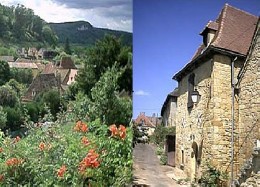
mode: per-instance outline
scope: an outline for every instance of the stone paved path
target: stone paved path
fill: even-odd
[[[135,147],[133,152],[134,160],[134,184],[138,184],[140,186],[141,184],[146,185],[150,187],[178,187],[182,185],[177,184],[174,180],[167,176],[167,173],[169,173],[173,172],[173,168],[168,166],[164,166],[160,165],[159,160],[156,154],[155,153],[155,148],[153,145],[138,143]]]

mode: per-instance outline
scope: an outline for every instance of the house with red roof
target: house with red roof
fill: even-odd
[[[246,12],[226,4],[225,5],[216,19],[208,22],[201,32],[202,39],[202,43],[198,48],[191,60],[179,71],[172,78],[178,82],[178,87],[177,104],[175,110],[176,140],[175,165],[183,170],[192,181],[200,182],[203,172],[207,170],[208,164],[212,166],[217,170],[227,173],[230,180],[218,180],[219,185],[226,186],[232,184],[241,184],[246,178],[243,168],[245,168],[244,164],[250,161],[255,153],[254,149],[259,149],[260,131],[259,132],[260,106],[259,98],[260,94],[260,67],[259,63],[260,59],[259,34],[259,17]],[[163,107],[162,112],[166,111]]]
[[[140,129],[147,130],[148,135],[154,134],[153,133],[154,131],[156,126],[161,124],[161,118],[155,116],[157,115],[153,114],[153,116],[146,116],[144,112],[141,112],[134,121],[135,125],[137,125]]]

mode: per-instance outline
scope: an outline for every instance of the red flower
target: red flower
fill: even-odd
[[[83,123],[82,121],[78,121],[74,127],[74,130],[80,132],[80,131],[85,132],[89,131],[88,130],[87,124]]]
[[[82,133],[83,132],[87,132],[88,130],[88,128],[86,124],[82,123],[81,128]]]
[[[120,125],[118,129],[119,131],[119,135],[121,139],[125,139],[126,135],[126,130],[125,126],[121,125]]]
[[[15,143],[19,142],[21,138],[18,136],[16,136],[15,140],[14,138],[14,143]]]
[[[82,136],[81,142],[86,146],[87,146],[91,143],[90,142],[85,136],[83,138]]]
[[[66,166],[64,165],[62,165],[61,168],[60,167],[57,171],[57,175],[60,179],[61,178],[63,177],[65,172],[66,172]]]
[[[44,150],[46,146],[44,142],[40,142],[39,147],[39,148],[42,152]]]
[[[7,160],[6,163],[7,166],[13,166],[21,164],[23,161],[23,160],[16,158],[11,158]]]
[[[4,178],[4,175],[2,174],[0,174],[0,182],[3,182]]]
[[[3,151],[3,148],[0,147],[0,153],[4,152]]]
[[[112,134],[110,135],[115,136],[118,134],[118,130],[115,124],[114,124],[109,127],[109,128]]]
[[[99,154],[96,153],[94,149],[91,149],[86,156],[80,163],[79,166],[79,172],[81,172],[81,173],[85,171],[87,167],[88,168],[95,168],[99,167],[100,164],[98,160]]]
[[[126,135],[126,130],[125,126],[121,125],[120,125],[118,129],[115,124],[114,124],[109,127],[109,128],[111,132],[111,136],[114,137],[120,137],[121,139],[125,139]]]

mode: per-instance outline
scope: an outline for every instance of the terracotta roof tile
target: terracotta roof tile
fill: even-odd
[[[223,49],[228,51],[237,53],[243,55],[247,55],[253,36],[257,23],[258,17],[244,11],[231,6],[227,4],[225,4],[217,19],[208,23],[204,29],[200,34],[202,34],[206,29],[210,28],[214,30],[216,29],[216,34],[212,42],[208,47],[213,47]],[[196,60],[199,55],[203,56],[203,52],[207,49],[203,43],[197,50],[189,63],[187,63],[183,69],[176,73],[172,78],[178,80],[181,78],[182,74],[186,72],[189,68]]]
[[[38,65],[37,67],[36,63],[21,62],[8,62],[8,63],[11,69],[12,68],[16,68],[31,69],[38,69]]]
[[[218,35],[211,45],[217,47],[224,49],[225,49],[236,52],[241,54],[246,55],[250,45],[254,32],[258,18],[258,17],[250,14],[246,12],[233,7],[227,4],[226,4],[222,10],[221,14],[217,20],[219,20],[220,27],[216,34]]]
[[[66,69],[77,69],[72,59],[70,58],[72,57],[62,57],[59,68]]]

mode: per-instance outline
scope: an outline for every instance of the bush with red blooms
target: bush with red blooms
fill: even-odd
[[[0,186],[12,186],[33,184],[40,186],[121,186],[131,183],[132,173],[132,150],[131,146],[132,134],[131,130],[122,125],[117,126],[115,125],[108,126],[98,120],[91,122],[76,121],[76,123],[62,124],[56,124],[46,128],[39,127],[32,129],[27,137],[22,138],[18,137],[14,138],[3,137],[3,134],[0,135]],[[108,134],[109,129],[111,133]]]

